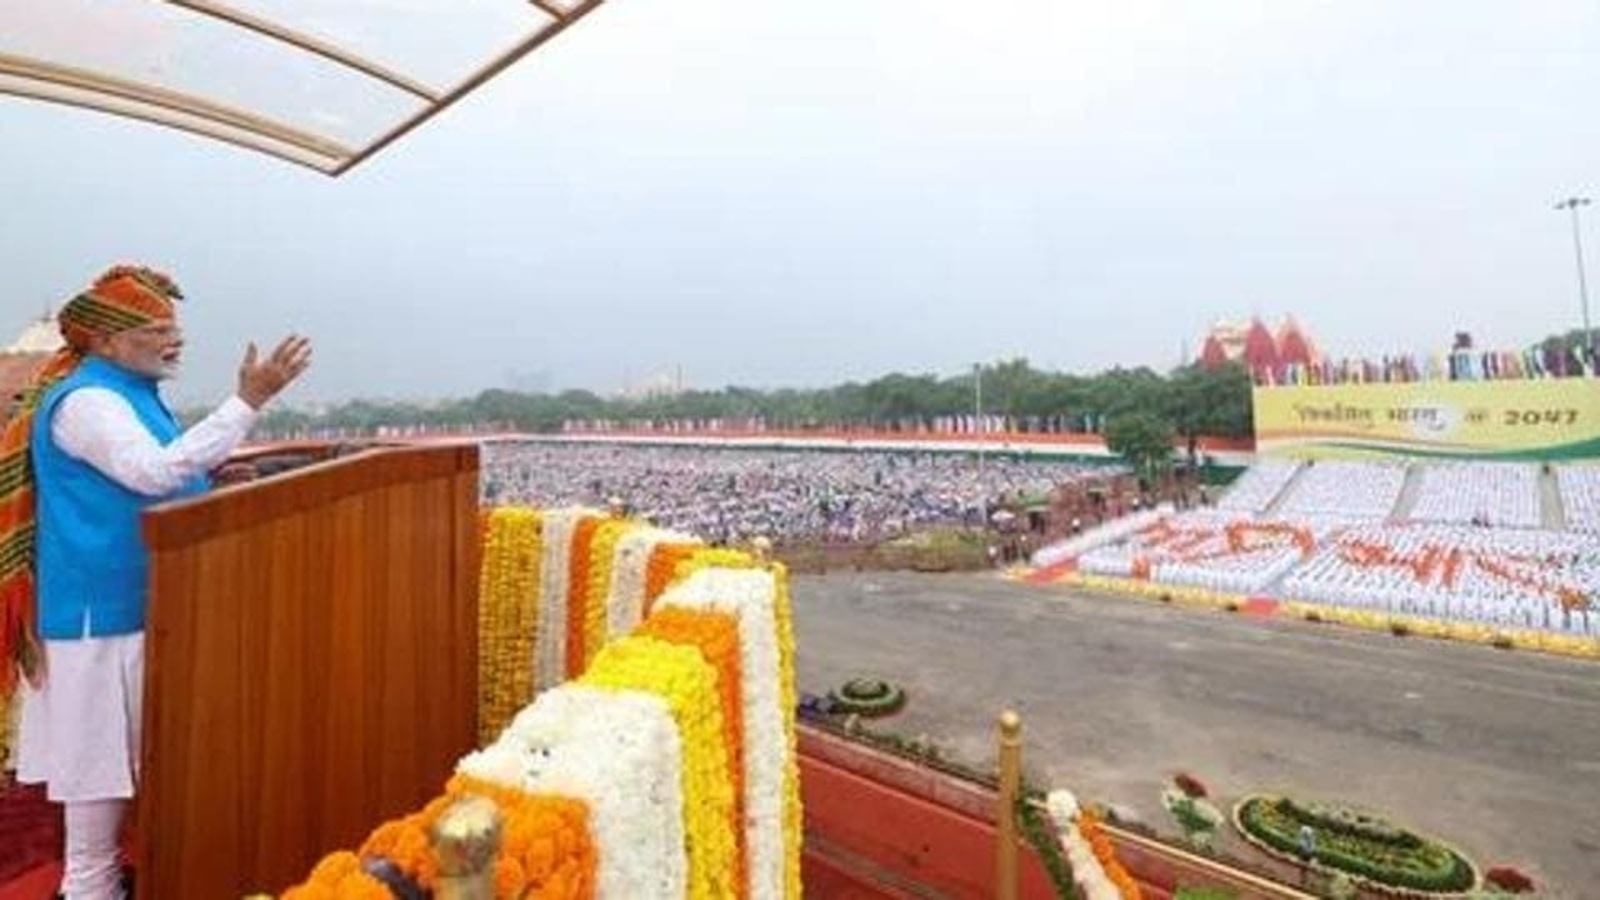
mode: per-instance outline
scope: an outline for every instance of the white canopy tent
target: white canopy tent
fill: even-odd
[[[0,92],[147,121],[267,153],[335,176],[348,171],[535,50],[601,4],[601,0],[105,0],[5,0],[0,5]]]

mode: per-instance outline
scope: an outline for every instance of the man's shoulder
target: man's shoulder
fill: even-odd
[[[92,381],[74,382],[69,377],[56,385],[47,393],[41,402],[41,407],[52,405],[58,407],[70,401],[73,406],[113,402],[125,404],[126,400],[113,388]]]
[[[91,382],[73,383],[69,376],[46,393],[39,404],[35,429],[49,429],[52,435],[60,434],[59,429],[69,423],[75,431],[98,430],[101,425],[124,410],[131,409],[127,400],[111,388]]]
[[[112,386],[103,379],[95,367],[88,365],[80,365],[48,389],[41,400],[41,404],[59,400],[71,394],[86,390],[114,393]]]

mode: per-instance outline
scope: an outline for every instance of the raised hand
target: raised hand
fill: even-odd
[[[259,359],[256,345],[252,341],[248,346],[238,373],[238,396],[253,408],[259,409],[280,392],[309,366],[311,359],[311,347],[309,338],[292,335],[283,340],[265,359]]]

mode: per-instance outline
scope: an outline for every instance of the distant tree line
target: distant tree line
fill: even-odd
[[[540,433],[558,433],[571,423],[606,422],[629,428],[673,423],[756,422],[771,430],[819,430],[845,428],[898,431],[942,430],[979,413],[1006,430],[1029,432],[1089,432],[1103,434],[1108,446],[1144,474],[1153,475],[1172,461],[1171,448],[1179,444],[1190,464],[1198,463],[1200,437],[1238,438],[1252,436],[1251,375],[1243,365],[1231,362],[1211,369],[1191,364],[1162,374],[1147,367],[1114,368],[1092,376],[1040,370],[1021,358],[981,366],[978,371],[952,376],[892,373],[868,382],[850,382],[826,388],[762,390],[733,386],[639,398],[607,398],[583,389],[541,394],[489,389],[471,397],[426,404],[400,401],[351,400],[315,413],[296,409],[275,409],[264,415],[260,432],[272,436],[344,434],[369,435],[383,431],[500,429]],[[1582,333],[1555,334],[1536,345],[1554,356],[1584,357]]]
[[[1240,437],[1251,434],[1250,374],[1240,365],[1208,370],[1189,365],[1164,374],[1146,368],[1117,368],[1092,376],[1043,371],[1023,358],[982,366],[980,372],[947,377],[893,373],[865,383],[851,382],[828,388],[760,390],[734,386],[642,398],[606,398],[584,389],[550,393],[522,393],[492,388],[472,397],[429,404],[351,400],[316,413],[293,409],[275,409],[263,416],[262,431],[279,435],[336,431],[363,433],[414,426],[449,429],[489,426],[540,433],[560,432],[568,423],[602,421],[636,426],[643,423],[760,421],[769,429],[801,430],[845,427],[918,432],[979,414],[1009,430],[1029,432],[1109,432],[1117,418],[1149,419],[1175,436],[1196,439],[1201,436]]]

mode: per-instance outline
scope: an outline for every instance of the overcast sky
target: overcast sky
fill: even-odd
[[[1489,345],[1520,346],[1579,320],[1570,224],[1551,204],[1572,193],[1600,196],[1600,5],[1591,0],[1155,2],[1151,0],[882,0],[833,4],[792,0],[614,0],[414,135],[340,180],[178,132],[30,101],[0,98],[0,330],[14,332],[112,261],[139,260],[170,270],[185,287],[190,354],[176,397],[208,399],[228,390],[241,344],[296,328],[314,336],[319,360],[289,400],[462,395],[491,387],[606,390],[680,367],[691,385],[813,386],[899,371],[956,374],[976,361],[1021,355],[1053,370],[1174,364],[1215,319],[1294,314],[1331,354],[1435,350],[1460,328]],[[366,8],[458,10],[454,1],[366,0]],[[1586,222],[1592,270],[1600,268],[1600,205]]]

